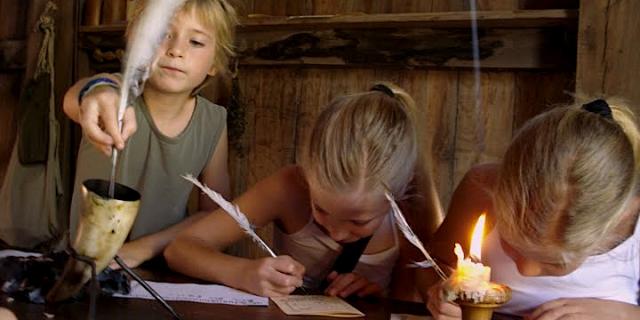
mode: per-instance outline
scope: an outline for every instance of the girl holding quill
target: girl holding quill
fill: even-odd
[[[259,182],[234,201],[252,225],[262,227],[273,221],[275,250],[279,256],[256,259],[248,259],[224,254],[224,249],[245,236],[245,232],[232,217],[219,209],[186,229],[167,248],[164,254],[171,268],[191,276],[223,284],[260,295],[272,297],[290,294],[297,287],[303,286],[314,290],[323,289],[325,294],[344,297],[354,294],[362,296],[384,292],[388,287],[393,269],[398,259],[401,241],[392,219],[391,208],[385,194],[387,190],[397,199],[406,199],[411,192],[413,182],[429,179],[426,173],[417,174],[419,151],[415,121],[415,104],[411,97],[398,87],[388,84],[378,84],[369,91],[340,97],[329,104],[316,121],[309,139],[304,147],[301,164],[286,167]],[[335,261],[344,247],[367,238],[364,250],[352,271],[339,274],[335,270]],[[427,208],[422,209],[437,223],[438,212],[435,199],[426,199]],[[322,282],[327,282],[326,288],[319,288]],[[432,188],[430,181],[424,186]]]

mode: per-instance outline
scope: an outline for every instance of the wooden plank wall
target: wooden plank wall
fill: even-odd
[[[0,60],[2,68],[0,68],[0,177],[0,184],[4,179],[5,171],[9,161],[12,148],[15,140],[17,120],[17,109],[20,87],[22,82],[25,63],[24,55],[26,50],[25,46],[27,35],[25,22],[27,17],[27,13],[28,3],[24,1],[8,0],[0,0],[0,10],[2,19],[0,19]],[[11,51],[7,48],[11,46]]]
[[[632,0],[604,0],[602,1],[582,1],[580,9],[580,23],[579,28],[576,87],[578,94],[588,97],[611,96],[624,98],[629,102],[636,115],[640,115],[640,86],[637,81],[640,68],[640,30],[636,25],[640,17],[640,2]]]
[[[329,101],[338,95],[366,90],[376,81],[391,81],[406,89],[415,99],[421,111],[420,127],[424,130],[423,145],[433,139],[431,150],[434,176],[442,204],[446,207],[453,190],[466,171],[473,165],[482,162],[499,160],[515,130],[527,119],[545,110],[547,106],[568,101],[570,97],[563,91],[574,92],[574,72],[560,70],[530,71],[500,70],[480,73],[482,100],[477,111],[474,93],[474,75],[470,69],[457,69],[435,68],[423,69],[302,67],[298,66],[258,67],[240,65],[239,84],[241,101],[245,108],[246,130],[241,141],[243,150],[231,150],[231,169],[234,191],[237,195],[256,182],[285,165],[296,161],[315,118]],[[333,14],[345,12],[388,13],[464,10],[465,6],[462,1],[394,1],[334,1],[328,0],[288,1],[246,0],[242,9],[244,13],[280,15]],[[523,8],[519,1],[501,1],[480,1],[479,10],[504,10]],[[261,254],[250,247],[243,246],[239,253],[252,255]],[[267,230],[262,233],[267,239],[271,232]],[[480,139],[479,132],[484,132]]]

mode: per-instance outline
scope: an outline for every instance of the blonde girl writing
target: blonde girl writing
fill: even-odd
[[[282,255],[272,258],[248,259],[224,254],[223,249],[246,236],[233,219],[219,210],[211,214],[180,234],[165,251],[165,256],[171,268],[191,276],[224,284],[263,296],[278,296],[290,294],[297,287],[318,288],[325,279],[329,284],[324,290],[325,294],[345,297],[354,294],[361,296],[383,292],[389,284],[392,271],[398,257],[400,241],[389,212],[391,208],[384,196],[385,185],[398,200],[406,196],[416,175],[417,160],[419,156],[414,116],[415,106],[409,95],[393,85],[376,85],[373,90],[341,97],[329,104],[316,121],[310,139],[303,150],[302,164],[286,167],[258,183],[234,201],[247,216],[253,225],[260,227],[275,222],[275,251]],[[372,236],[353,272],[338,274],[332,271],[334,262],[343,245]],[[422,212],[425,220],[430,218],[428,212]]]

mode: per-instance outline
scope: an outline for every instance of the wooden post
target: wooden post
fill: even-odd
[[[580,10],[578,44],[576,89],[579,96],[595,97],[602,96],[608,97],[615,96],[626,99],[636,114],[640,114],[640,85],[638,85],[638,75],[640,71],[640,30],[636,25],[640,19],[640,2],[632,0],[599,0],[597,1],[580,1]]]

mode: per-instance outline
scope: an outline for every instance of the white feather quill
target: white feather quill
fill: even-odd
[[[433,267],[436,272],[443,280],[447,278],[446,274],[442,270],[437,264],[427,251],[419,238],[415,234],[407,222],[398,206],[393,197],[390,193],[385,191],[385,195],[390,203],[392,210],[394,219],[399,228],[407,240],[416,247],[420,250],[427,260],[425,261],[415,263],[416,266],[423,268]]]
[[[154,0],[152,1],[147,1],[143,11],[134,25],[128,38],[127,46],[122,65],[122,81],[120,89],[120,96],[117,115],[118,123],[118,130],[122,130],[122,123],[125,110],[130,103],[143,92],[144,83],[148,78],[152,70],[155,66],[156,58],[156,51],[164,38],[171,20],[179,8],[184,4],[185,0]],[[118,150],[114,148],[112,154],[112,165],[110,191],[110,195],[113,196],[113,186]]]
[[[169,25],[177,10],[184,4],[185,0],[153,0],[146,3],[144,10],[134,25],[128,40],[123,67],[123,74],[118,113],[118,120],[121,121],[128,102],[134,99],[142,93],[144,83],[148,78],[152,70],[155,66],[156,58],[156,51],[165,37]]]
[[[255,232],[252,226],[245,215],[241,212],[237,206],[232,203],[227,201],[223,196],[200,183],[199,181],[190,174],[182,177],[191,182],[199,188],[233,218],[239,225],[252,239],[255,242],[273,257],[276,257],[275,253],[268,246]]]

